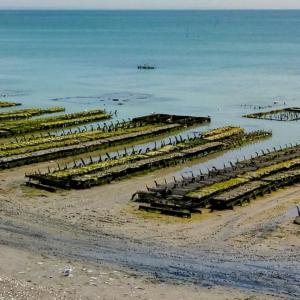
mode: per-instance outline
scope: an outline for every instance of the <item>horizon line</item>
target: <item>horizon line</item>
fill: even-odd
[[[278,10],[285,11],[299,11],[300,7],[296,8],[239,8],[76,8],[42,7],[5,7],[1,8],[0,6],[0,11],[50,11],[106,11],[280,11]]]

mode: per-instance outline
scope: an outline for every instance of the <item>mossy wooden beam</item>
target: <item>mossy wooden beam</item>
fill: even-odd
[[[288,186],[296,183],[300,182],[300,168],[295,169],[287,171],[282,170],[277,173],[267,177],[261,178],[261,180],[257,180],[249,182],[241,186],[220,194],[212,198],[210,202],[211,202],[212,209],[225,209],[232,208],[234,205],[241,204],[246,201],[248,202],[252,199],[254,199],[258,196],[262,196],[266,193],[270,193],[271,191],[275,191],[282,187]]]
[[[261,112],[254,113],[245,115],[243,117],[249,118],[260,119],[270,120],[279,121],[293,121],[300,120],[300,108],[298,107],[289,107],[291,108],[286,108]]]
[[[20,103],[10,102],[4,101],[0,101],[0,108],[12,107],[19,106],[22,104]]]
[[[249,181],[249,179],[236,177],[228,180],[216,183],[215,184],[203,187],[195,191],[191,192],[186,195],[186,197],[195,198],[200,200],[204,198],[210,197],[214,195],[232,188],[243,184]]]
[[[87,188],[95,185],[99,185],[132,174],[148,170],[152,170],[158,167],[165,167],[183,162],[189,159],[193,159],[200,156],[204,156],[217,151],[228,149],[240,144],[241,135],[228,135],[227,140],[218,132],[214,133],[219,136],[220,140],[211,142],[207,140],[201,135],[197,137],[184,139],[176,138],[177,143],[171,143],[167,145],[163,144],[159,147],[157,145],[151,150],[147,149],[141,152],[133,152],[124,156],[108,157],[109,159],[96,162],[91,161],[86,163],[83,161],[78,164],[68,168],[55,170],[49,173],[43,174],[37,174],[27,175],[31,179],[37,180],[43,184],[47,184],[59,187],[78,188]],[[257,139],[261,138],[261,131],[256,136]],[[250,136],[251,140],[255,137],[253,132]],[[245,132],[243,138],[248,138]]]
[[[59,107],[54,107],[50,108],[44,108],[46,109],[38,108],[34,108],[18,110],[10,111],[0,112],[0,122],[8,121],[11,120],[26,119],[30,118],[34,116],[39,116],[39,115],[56,113],[65,111],[65,108]]]
[[[30,120],[26,119],[27,120],[8,121],[3,124],[0,124],[0,137],[5,137],[23,134],[30,132],[34,132],[38,131],[54,129],[58,128],[62,128],[84,124],[90,123],[111,118],[111,115],[102,110],[93,110],[89,111],[55,116]]]
[[[177,124],[169,125],[149,125],[126,128],[120,128],[113,131],[97,130],[59,136],[53,136],[37,138],[26,141],[21,140],[12,143],[8,143],[0,145],[0,158],[16,156],[24,154],[36,153],[37,151],[41,151],[54,153],[56,150],[52,149],[63,150],[74,150],[74,154],[83,153],[76,150],[85,149],[91,151],[112,145],[125,142],[130,140],[149,137],[156,134],[160,134],[180,129],[182,127]]]
[[[300,147],[298,144],[294,146],[287,146],[278,150],[270,151],[262,151],[262,154],[238,162],[222,169],[216,169],[208,170],[207,174],[194,175],[177,180],[172,183],[158,184],[152,188],[147,187],[147,191],[141,191],[134,194],[133,200],[143,203],[147,203],[155,207],[159,206],[160,203],[179,206],[185,209],[197,209],[207,205],[211,205],[213,209],[218,208],[230,208],[237,204],[240,204],[251,199],[277,189],[300,181]]]
[[[278,163],[275,163],[267,167],[260,168],[255,171],[247,172],[234,178],[224,181],[216,183],[215,184],[203,187],[186,195],[188,197],[195,198],[199,199],[212,196],[219,193],[235,187],[246,183],[252,180],[258,180],[268,175],[278,172],[283,172],[284,170],[288,170],[294,167],[300,166],[300,157],[294,159]]]
[[[180,123],[172,123],[163,119],[157,123],[147,123],[147,117],[144,121],[134,119],[127,122],[119,122],[108,124],[104,123],[102,127],[93,128],[90,130],[75,130],[63,132],[59,136],[50,134],[46,136],[35,137],[27,139],[17,137],[15,142],[7,143],[0,145],[0,168],[8,168],[20,165],[52,159],[75,155],[82,153],[93,151],[136,140],[140,140],[158,135],[185,129],[190,126],[197,124],[198,120],[202,123],[202,118],[186,116],[180,116]],[[183,121],[186,117],[190,121],[190,125]]]

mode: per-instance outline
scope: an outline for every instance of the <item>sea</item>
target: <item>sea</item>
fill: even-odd
[[[200,131],[227,125],[237,125],[249,130],[272,130],[274,137],[226,153],[221,157],[206,162],[202,167],[220,166],[229,161],[252,155],[256,152],[300,141],[300,121],[284,122],[243,118],[243,114],[281,107],[300,106],[300,10],[233,11],[229,10],[195,11],[98,11],[46,11],[34,10],[18,11],[0,11],[0,100],[22,102],[24,107],[34,107],[65,106],[68,112],[101,108],[117,113],[116,119],[126,119],[151,113],[189,114],[199,116],[211,116],[211,124],[192,129]],[[138,70],[137,66],[145,64],[156,66],[156,70]],[[192,167],[180,170],[189,173]]]

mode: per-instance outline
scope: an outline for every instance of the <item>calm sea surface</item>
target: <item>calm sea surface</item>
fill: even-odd
[[[158,112],[203,115],[210,115],[213,120],[210,127],[222,126],[226,124],[240,125],[248,129],[272,129],[274,134],[271,140],[246,147],[243,151],[233,151],[226,154],[223,160],[252,153],[258,149],[300,141],[300,122],[276,122],[241,118],[241,115],[253,111],[248,107],[241,107],[242,104],[261,106],[275,105],[300,106],[300,11],[34,11],[0,11],[0,99],[21,101],[27,106],[46,106],[61,105],[67,107],[68,111],[104,107],[109,111],[118,110],[118,118],[126,118],[147,113]],[[137,64],[149,63],[158,67],[153,71],[138,71]]]

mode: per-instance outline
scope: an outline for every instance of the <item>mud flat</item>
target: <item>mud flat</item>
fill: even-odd
[[[297,145],[278,150],[270,151],[259,156],[243,161],[220,170],[215,169],[211,170],[206,174],[183,178],[182,181],[175,180],[174,182],[158,185],[147,190],[138,192],[133,195],[133,199],[138,202],[147,203],[147,205],[140,205],[139,209],[151,212],[158,212],[175,216],[190,217],[192,212],[202,212],[198,209],[209,206],[212,209],[220,209],[233,208],[234,205],[248,202],[252,199],[278,189],[282,187],[294,184],[300,181],[300,146]]]
[[[245,143],[254,141],[271,136],[270,132],[261,131],[246,133],[241,127],[223,127],[185,139],[181,137],[175,137],[175,142],[170,141],[168,144],[162,143],[160,147],[155,146],[155,148],[136,151],[133,149],[131,153],[126,153],[121,156],[110,157],[108,153],[104,161],[100,158],[98,162],[91,161],[90,163],[83,162],[70,168],[66,166],[43,174],[39,173],[25,175],[29,180],[27,184],[33,186],[43,188],[50,190],[57,187],[67,189],[81,189],[103,184],[131,175],[159,168],[163,168],[214,153],[239,146]]]
[[[99,293],[100,288],[104,295],[115,295],[116,299],[131,299],[135,296],[144,299],[173,299],[179,295],[187,299],[199,299],[199,295],[206,299],[218,299],[231,298],[246,299],[250,297],[258,299],[296,299],[300,296],[299,260],[299,226],[293,224],[294,212],[289,210],[299,201],[299,186],[293,186],[288,189],[265,196],[263,200],[252,201],[251,204],[231,210],[209,212],[204,209],[202,215],[195,214],[189,220],[147,213],[135,210],[136,204],[127,202],[138,186],[150,185],[154,178],[160,183],[165,178],[170,181],[173,173],[178,171],[178,166],[137,177],[83,191],[69,191],[65,193],[53,193],[21,187],[24,172],[46,166],[50,163],[36,165],[19,168],[0,172],[1,189],[0,202],[0,253],[1,287],[0,292],[14,293],[20,290],[28,293],[28,289],[33,288],[33,293],[51,292],[60,295],[65,290],[65,299],[74,299],[76,294],[93,300]],[[69,265],[73,268],[73,276],[65,278],[61,274],[64,267]],[[35,289],[41,287],[41,291]]]
[[[67,259],[46,256],[18,249],[13,249],[9,247],[0,246],[0,270],[1,274],[0,289],[0,296],[4,299],[22,299],[26,300],[37,299],[135,299],[157,299],[172,300],[176,298],[193,300],[204,299],[223,300],[224,296],[228,299],[234,298],[239,299],[246,299],[249,294],[238,289],[221,287],[200,287],[195,285],[169,282],[161,282],[156,278],[152,278],[142,274],[137,275],[130,271],[110,266],[97,266],[86,263],[76,262],[72,262],[73,273],[71,277],[66,277],[62,276],[62,272],[65,266],[71,265]],[[258,293],[253,292],[249,293],[256,299],[260,299]],[[101,291],[101,295],[99,298],[99,291]],[[10,264],[6,263],[10,260]]]

